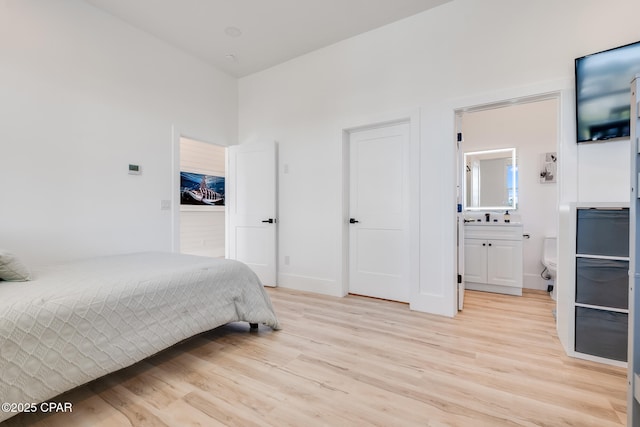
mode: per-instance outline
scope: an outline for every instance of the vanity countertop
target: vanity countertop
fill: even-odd
[[[512,222],[506,223],[503,221],[496,222],[476,221],[472,221],[470,222],[465,222],[464,225],[467,226],[498,226],[505,227],[522,226],[522,222]]]

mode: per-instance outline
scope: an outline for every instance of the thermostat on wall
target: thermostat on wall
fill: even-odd
[[[138,165],[133,164],[129,164],[128,167],[129,174],[138,175],[142,174],[141,173],[141,167]]]

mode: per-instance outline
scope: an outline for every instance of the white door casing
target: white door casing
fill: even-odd
[[[351,223],[349,227],[349,292],[364,295],[405,302],[409,302],[410,294],[410,272],[409,193],[410,124],[406,122],[370,129],[354,131],[349,135],[350,152],[350,173],[349,206],[350,218],[357,222]]]
[[[457,292],[458,310],[463,310],[464,302],[465,284],[464,280],[465,276],[465,238],[464,217],[462,213],[458,213],[457,218],[457,259],[458,287]]]
[[[462,310],[464,304],[465,282],[465,230],[464,226],[465,222],[465,218],[463,212],[463,204],[464,196],[462,192],[465,187],[464,182],[466,175],[466,168],[463,161],[464,157],[462,146],[463,141],[462,124],[462,114],[457,113],[455,116],[456,130],[456,147],[457,159],[456,164],[457,172],[456,176],[457,206],[456,228],[457,232],[457,294],[458,310]]]
[[[256,273],[265,286],[277,286],[277,168],[276,145],[274,141],[237,145],[228,147],[228,156],[226,192],[226,200],[228,207],[228,258],[244,262]]]

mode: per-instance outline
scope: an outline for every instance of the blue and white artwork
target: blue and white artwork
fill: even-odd
[[[225,179],[224,177],[187,172],[180,172],[180,181],[181,205],[192,205],[225,206]]]

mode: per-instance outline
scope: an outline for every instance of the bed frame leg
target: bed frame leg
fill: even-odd
[[[258,329],[258,323],[249,323],[250,327],[250,330],[253,331],[257,331]]]

